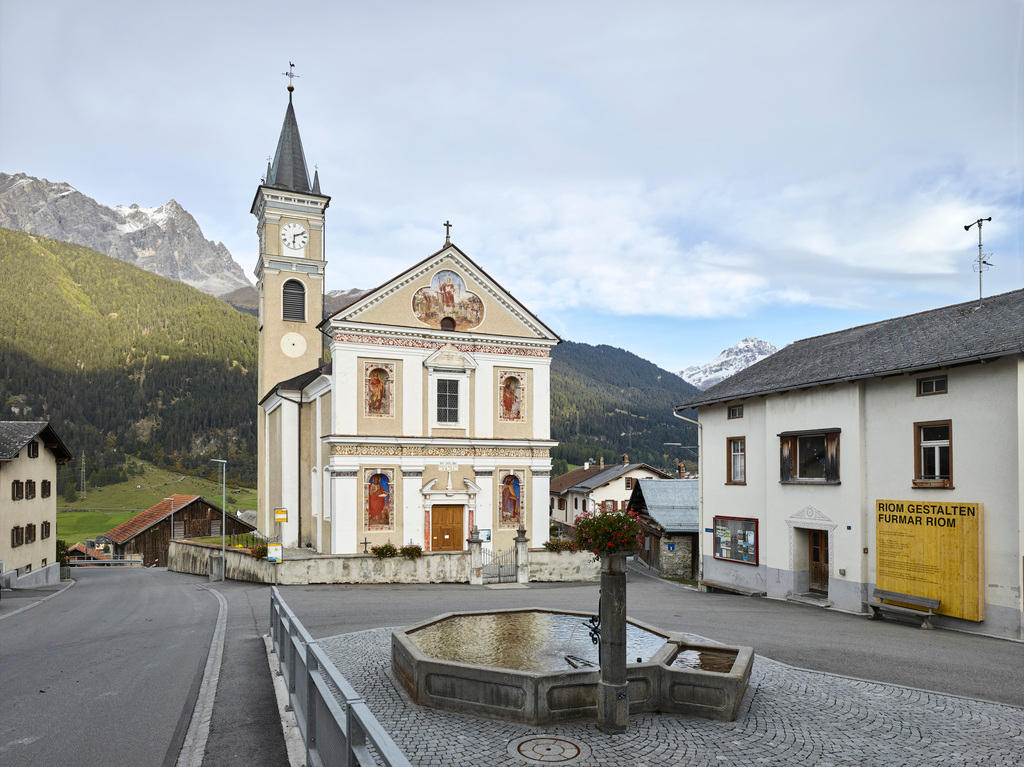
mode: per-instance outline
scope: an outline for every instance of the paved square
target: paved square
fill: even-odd
[[[484,767],[497,765],[562,764],[583,767],[650,767],[665,765],[878,765],[974,765],[1018,767],[1024,762],[1024,709],[798,669],[758,656],[755,660],[749,690],[737,721],[726,723],[673,716],[646,714],[632,716],[628,734],[613,736],[603,734],[587,719],[542,728],[428,709],[411,703],[390,672],[390,629],[381,628],[329,637],[318,641],[414,765]]]

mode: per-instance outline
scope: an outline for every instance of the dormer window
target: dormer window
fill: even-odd
[[[282,319],[287,320],[305,322],[306,317],[305,302],[305,287],[299,280],[289,279],[284,284],[282,290]]]
[[[28,449],[27,453],[29,458],[37,458],[39,454],[39,443],[33,440],[27,444]]]

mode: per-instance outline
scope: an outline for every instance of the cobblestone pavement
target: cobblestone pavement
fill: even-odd
[[[390,672],[390,628],[339,635],[318,640],[414,765],[484,767],[545,763],[516,755],[518,743],[530,736],[544,739],[541,744],[575,742],[584,746],[573,760],[559,762],[579,767],[681,765],[879,765],[974,765],[1019,767],[1024,761],[1024,709],[798,669],[761,657],[755,659],[748,692],[737,721],[724,723],[667,715],[644,714],[631,716],[628,734],[607,736],[587,720],[537,727],[433,710],[411,703]]]

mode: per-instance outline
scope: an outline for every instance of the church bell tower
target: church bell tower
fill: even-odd
[[[256,216],[259,254],[256,270],[258,301],[258,400],[262,399],[278,383],[316,368],[321,354],[321,334],[317,327],[323,317],[324,243],[324,217],[331,198],[320,192],[318,171],[310,182],[292,100],[294,87],[289,83],[287,108],[273,162],[267,166],[266,176],[256,192],[250,213]]]

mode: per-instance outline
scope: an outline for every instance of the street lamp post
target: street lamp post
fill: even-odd
[[[222,504],[222,573],[221,582],[225,581],[226,577],[226,479],[226,459],[211,459],[211,462],[219,463],[221,468]]]

